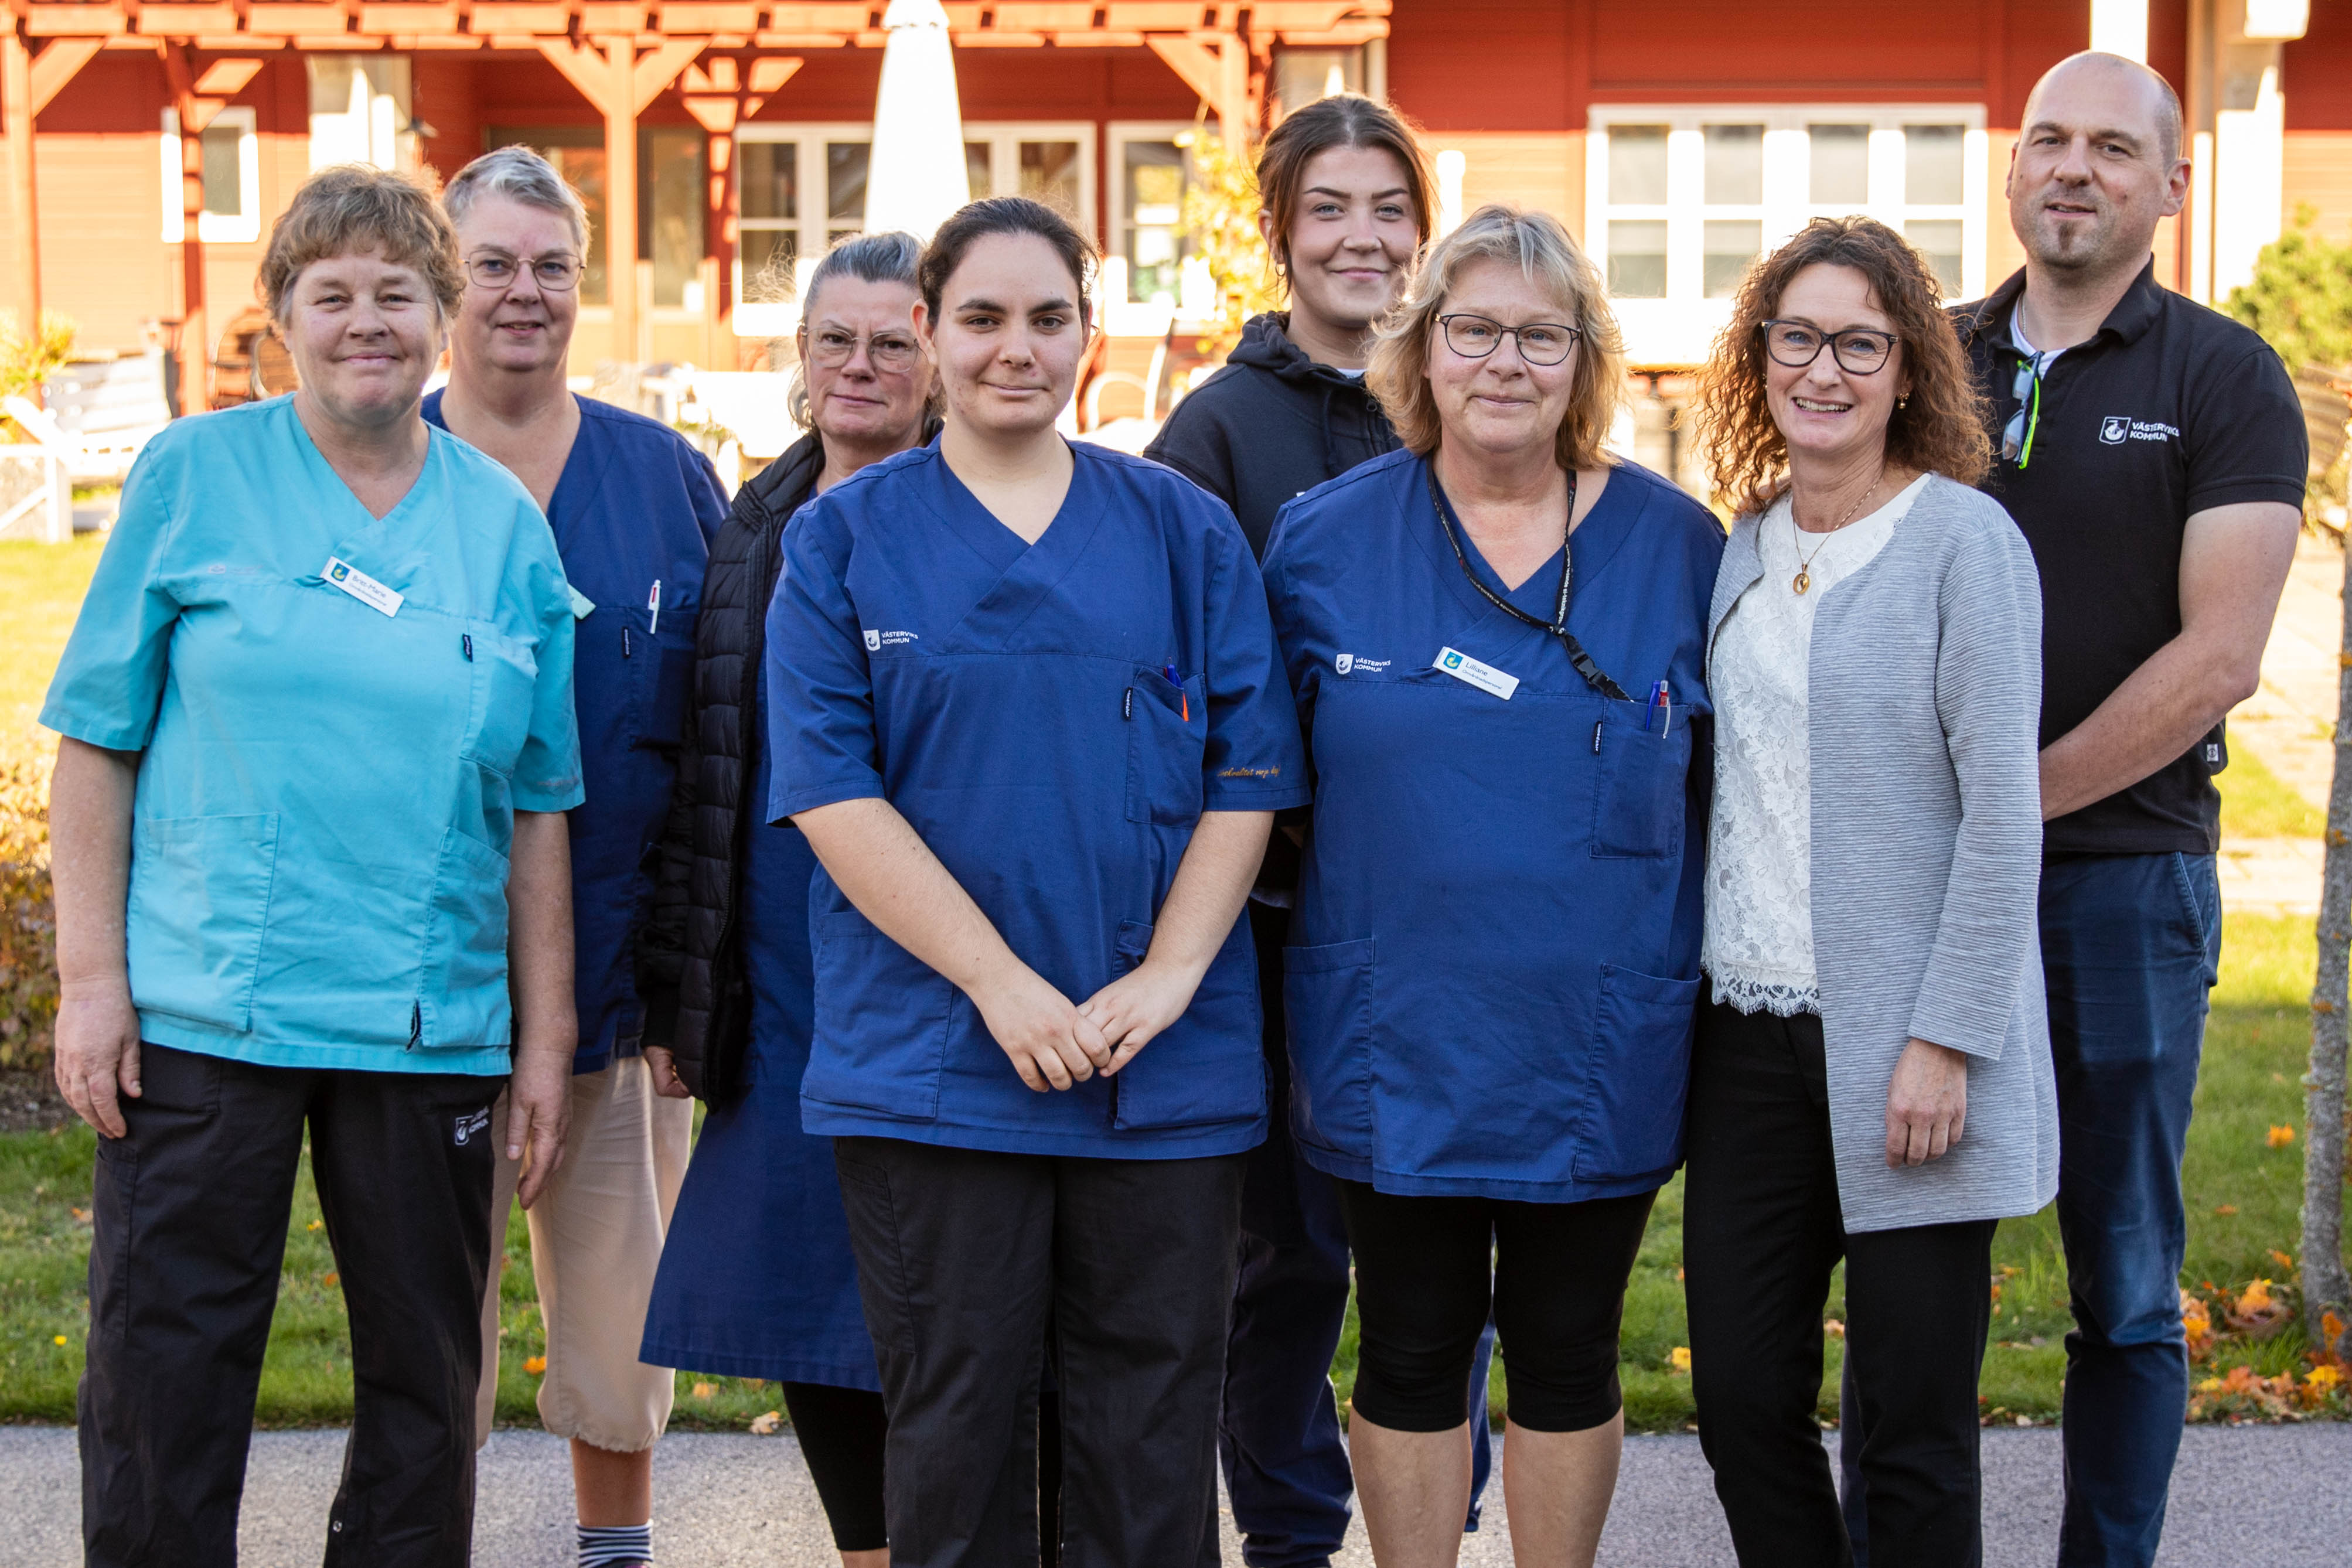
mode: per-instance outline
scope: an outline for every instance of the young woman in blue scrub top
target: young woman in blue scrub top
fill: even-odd
[[[1248,930],[1238,919],[1276,809],[1305,803],[1297,726],[1248,544],[1224,508],[1160,466],[1061,440],[1054,419],[1069,400],[1087,335],[1090,246],[1060,214],[1021,197],[971,204],[942,226],[923,258],[918,331],[941,378],[946,420],[939,443],[877,464],[815,499],[791,527],[767,640],[773,819],[793,818],[815,849],[814,1043],[801,1093],[804,1129],[832,1137],[889,1420],[885,1502],[894,1564],[1003,1564],[1035,1554],[1031,1403],[1050,1314],[1064,1423],[1064,1555],[1087,1563],[1162,1565],[1195,1560],[1213,1518],[1208,1500],[1244,1152],[1263,1139],[1266,1096]]]
[[[566,819],[583,797],[572,695],[572,608],[552,536],[527,490],[496,463],[425,424],[417,405],[463,285],[452,231],[429,195],[400,174],[348,165],[312,177],[275,226],[260,274],[272,318],[301,375],[294,395],[173,423],[142,454],[41,717],[63,739],[51,801],[61,1005],[55,1062],[66,1098],[99,1131],[88,1363],[80,1401],[87,1562],[110,1567],[225,1568],[236,1561],[238,1496],[304,1134],[350,1316],[357,1405],[324,1561],[351,1568],[464,1568],[470,1556],[478,1302],[490,1270],[491,1106],[512,1071],[507,1154],[531,1157],[520,1194],[530,1205],[560,1166],[574,1033]]]
[[[530,1255],[548,1352],[536,1402],[544,1427],[571,1443],[582,1563],[650,1563],[651,1453],[671,1410],[675,1380],[667,1367],[639,1361],[638,1340],[667,1226],[687,1163],[691,1118],[687,1105],[662,1098],[639,1050],[643,1022],[634,982],[634,938],[651,899],[650,855],[670,802],[707,542],[724,516],[725,500],[709,459],[666,425],[570,392],[565,377],[589,229],[585,205],[546,160],[526,147],[504,147],[474,161],[452,178],[442,197],[457,232],[468,282],[452,327],[448,386],[425,398],[424,416],[496,458],[525,484],[549,518],[575,596],[575,692],[587,802],[570,816],[579,1039],[572,1083],[571,1163],[530,1213]],[[497,1402],[499,1289],[494,1277],[484,1299],[484,1373],[476,1413],[486,1442]],[[494,1250],[502,1251],[519,1168],[502,1162],[492,1206]]]
[[[655,911],[640,947],[648,1009],[646,1057],[668,1091],[709,1101],[645,1321],[641,1357],[655,1364],[777,1381],[845,1568],[889,1568],[883,1493],[886,1417],[873,1348],[864,1320],[830,1141],[802,1132],[799,1088],[809,1059],[813,1005],[808,894],[817,862],[800,831],[763,820],[774,767],[762,727],[764,632],[788,521],[809,499],[927,437],[932,375],[912,326],[920,243],[902,232],[852,237],[831,249],[805,280],[792,404],[809,433],[740,489],[714,546],[697,637],[695,680],[678,787],[662,847]]]
[[[1615,1373],[1622,1299],[1654,1194],[1677,1163],[1700,932],[1703,626],[1724,535],[1708,512],[1661,479],[1600,450],[1622,391],[1622,360],[1599,276],[1555,219],[1490,205],[1437,243],[1374,353],[1370,378],[1406,445],[1286,506],[1265,562],[1269,598],[1307,734],[1317,795],[1286,966],[1298,1141],[1308,1163],[1338,1178],[1356,1268],[1362,1341],[1349,1442],[1368,1531],[1382,1564],[1452,1564],[1471,1480],[1467,1373],[1491,1309],[1509,1385],[1504,1479],[1516,1561],[1546,1565],[1591,1563],[1613,1486],[1623,1421]]]

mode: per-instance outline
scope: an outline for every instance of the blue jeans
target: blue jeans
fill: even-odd
[[[2189,1393],[2189,1369],[2178,1298],[2186,1226],[2179,1178],[2210,990],[2217,980],[2222,919],[2212,856],[2056,857],[2044,864],[2040,917],[2061,1122],[2060,1217],[2076,1327],[2068,1336],[2063,1418],[2066,1493],[2059,1556],[2060,1568],[2143,1568],[2156,1557]]]
[[[2178,1296],[2186,1240],[2180,1173],[2210,991],[2218,977],[2222,915],[2213,857],[2179,854],[2053,857],[2043,864],[2039,911],[2062,1138],[2057,1205],[2076,1328],[2068,1336],[2063,1434],[2065,1498],[2058,1557],[2059,1568],[2147,1568],[2157,1555],[2190,1381]],[[1858,1563],[1867,1563],[1856,1517],[1847,1510]],[[1847,1478],[1861,1446],[1849,1424]]]

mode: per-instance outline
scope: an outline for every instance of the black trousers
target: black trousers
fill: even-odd
[[[1217,1417],[1234,1275],[1243,1156],[1160,1161],[1008,1154],[861,1137],[835,1139],[836,1166],[889,1418],[885,1481],[888,1541],[895,1568],[1005,1568],[1039,1562],[1034,1410],[1050,1322],[1062,1427],[1061,1560],[1077,1568],[1164,1568],[1194,1561],[1210,1523]]]
[[[1811,1013],[1785,1019],[1711,1004],[1699,1016],[1688,1105],[1685,1255],[1695,1393],[1704,1448],[1741,1563],[1779,1568],[1843,1568],[1853,1560],[1815,1414],[1822,1378],[1823,1312],[1834,1264],[1845,1259],[1846,1361],[1867,1425],[1859,1459],[1873,1558],[1908,1568],[1972,1568],[1982,1561],[1977,1389],[1989,1323],[1992,1219],[1849,1235],[1843,1231],[1833,1162],[1821,1018]]]
[[[480,1303],[488,1271],[493,1154],[487,1126],[502,1078],[264,1068],[149,1044],[142,1047],[142,1097],[123,1100],[126,1136],[99,1142],[89,1276],[91,1329],[79,1405],[86,1561],[90,1568],[227,1568],[236,1562],[237,1521],[252,1420],[307,1126],[315,1183],[350,1315],[355,1411],[341,1483],[326,1528],[327,1568],[465,1568],[470,1556]]]
[[[1441,1433],[1465,1425],[1485,1391],[1470,1387],[1478,1343],[1491,1314],[1504,1361],[1510,1423],[1529,1431],[1574,1432],[1602,1426],[1622,1408],[1617,1368],[1623,1298],[1655,1193],[1569,1203],[1536,1203],[1470,1197],[1380,1194],[1369,1183],[1339,1183],[1357,1276],[1361,1352],[1350,1405],[1368,1420],[1392,1430]]]

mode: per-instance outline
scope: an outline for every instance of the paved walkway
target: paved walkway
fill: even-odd
[[[2352,1557],[2352,1490],[2342,1484],[2352,1459],[2352,1426],[2188,1428],[2174,1484],[2162,1568],[2260,1563],[2263,1568],[2339,1568]],[[806,1469],[792,1439],[677,1434],[656,1449],[657,1544],[664,1568],[824,1568],[836,1563]],[[1695,1436],[1631,1438],[1600,1560],[1602,1568],[1729,1568],[1734,1561]],[[565,1445],[537,1432],[498,1434],[482,1455],[475,1561],[488,1568],[568,1568],[570,1479]],[[254,1441],[241,1538],[241,1568],[308,1568],[319,1561],[325,1512],[337,1480],[342,1436],[339,1432],[260,1433]],[[79,1470],[70,1430],[0,1427],[0,1568],[74,1568],[78,1552]],[[2052,1562],[2060,1505],[2058,1432],[2043,1428],[1985,1433],[1986,1563],[2001,1568]],[[1512,1561],[1498,1483],[1484,1530],[1464,1542],[1463,1568],[1500,1568]],[[1360,1523],[1337,1563],[1343,1568],[1370,1568]],[[1242,1561],[1228,1521],[1223,1562]]]
[[[2228,725],[2231,748],[2251,751],[2294,791],[2323,814],[2326,807],[2336,762],[2332,735],[2336,714],[2342,626],[2343,555],[2336,544],[2306,535],[2302,542],[2264,654],[2261,690],[2232,712]],[[2225,906],[2245,912],[2315,915],[2325,853],[2319,839],[2269,838],[2224,841],[2219,869]]]

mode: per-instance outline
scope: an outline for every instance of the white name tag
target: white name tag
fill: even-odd
[[[331,557],[322,572],[327,583],[389,617],[396,616],[404,601],[404,596],[337,558]]]
[[[1432,667],[1505,700],[1511,699],[1519,682],[1519,679],[1450,647],[1442,647]]]
[[[574,588],[570,590],[572,612],[576,619],[585,619],[596,607],[595,603]]]

